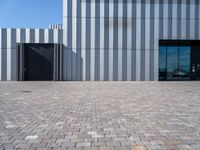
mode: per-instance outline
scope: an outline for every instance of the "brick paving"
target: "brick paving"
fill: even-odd
[[[130,150],[157,150],[162,149],[175,150],[179,149],[184,150],[200,150],[200,82],[0,82],[0,150],[22,149],[31,150]]]

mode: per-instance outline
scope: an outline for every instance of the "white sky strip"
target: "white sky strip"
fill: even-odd
[[[95,0],[92,4],[91,2],[91,54],[90,61],[91,59],[90,64],[90,77],[93,82],[95,78],[95,49],[94,51],[95,47]]]
[[[11,62],[12,60],[11,55],[12,57],[11,51],[12,39],[11,41],[12,37],[12,32],[15,32],[13,30],[9,29],[7,31],[7,80],[10,81],[11,79]]]
[[[104,80],[104,6],[105,8],[104,0],[101,1],[104,1],[100,3],[100,80]]]
[[[131,79],[131,60],[132,56],[131,54],[132,48],[131,50],[132,42],[132,18],[131,20],[132,16],[132,0],[128,0],[127,9],[127,16],[128,14],[127,18],[128,16],[127,23],[127,80],[130,81]]]
[[[39,39],[40,35],[40,31],[41,30],[37,29],[35,31],[35,41],[36,43],[40,43],[40,37]]]
[[[122,20],[123,12],[123,5],[122,3],[118,3],[118,80],[121,81],[122,79],[122,44],[123,38],[122,40],[123,34],[123,18]]]
[[[149,78],[149,70],[150,64],[149,66],[150,60],[150,37],[151,39],[150,34],[150,18],[149,20],[150,16],[150,0],[146,0],[145,10],[146,8],[145,15],[145,19],[146,17],[145,22],[145,80],[147,80],[148,82]]]
[[[141,0],[137,0],[136,7],[136,13],[137,11],[136,16],[137,16],[136,27],[136,80],[139,81],[140,79],[141,62],[141,29],[142,31],[141,26],[141,19],[138,18],[141,18]]]
[[[113,1],[115,0],[110,0],[109,7],[109,17],[110,15],[109,24],[109,37],[110,35],[109,40],[109,80],[112,81],[113,79],[113,43],[114,39],[113,37],[114,21],[114,17],[113,19],[114,13],[114,5]]]
[[[72,49],[75,54],[77,51],[76,47],[77,49],[77,0],[73,0],[72,3],[72,17],[73,15],[72,20],[72,24],[73,24],[72,28],[73,32],[72,37]]]
[[[81,29],[81,33],[82,31],[81,37],[82,35],[81,42],[81,46],[82,48],[81,55],[83,63],[82,73],[83,81],[87,80],[86,79],[86,18],[85,20],[86,14],[86,3],[83,3],[82,6],[82,13],[81,11],[82,19],[83,17],[81,24],[82,22]]]
[[[158,68],[157,70],[158,66],[158,59],[159,55],[158,57],[159,44],[159,40],[156,39],[159,39],[159,19],[154,19],[154,79],[157,80],[158,80]],[[159,12],[158,14],[159,10],[159,0],[155,0],[155,17],[158,18],[159,18]]]
[[[49,43],[49,31],[50,30],[46,29],[44,31],[44,37],[45,35],[44,41],[45,43]]]

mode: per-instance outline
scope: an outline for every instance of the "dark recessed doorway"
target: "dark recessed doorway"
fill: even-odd
[[[29,44],[18,44],[18,80],[21,81],[46,81],[61,80],[61,63],[62,65],[61,58],[61,45],[59,44],[43,44],[39,43],[37,44],[31,43],[27,43]]]

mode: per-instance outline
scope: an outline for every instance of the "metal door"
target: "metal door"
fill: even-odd
[[[27,43],[29,44],[19,44],[17,45],[18,49],[18,80],[21,81],[58,81],[62,80],[62,52],[62,45],[60,44],[46,44],[40,43],[36,44],[32,43]]]

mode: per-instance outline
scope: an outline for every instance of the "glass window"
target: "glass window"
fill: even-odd
[[[180,47],[179,50],[179,79],[182,80],[189,80],[190,78],[190,47]]]
[[[159,50],[159,80],[190,80],[190,76],[191,58],[190,60],[191,55],[191,51],[189,46],[161,46]]]
[[[178,47],[174,46],[168,46],[167,49],[167,80],[177,80],[178,78]]]
[[[166,47],[165,46],[161,46],[159,52],[159,80],[166,80]]]

